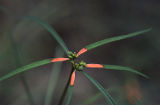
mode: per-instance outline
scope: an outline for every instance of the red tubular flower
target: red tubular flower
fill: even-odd
[[[103,65],[99,64],[86,64],[86,67],[89,68],[103,68]]]
[[[74,86],[75,76],[75,71],[74,71],[71,76],[70,82],[70,86]]]
[[[77,57],[82,54],[86,52],[87,51],[89,50],[85,48],[83,48],[77,53]]]
[[[59,62],[69,60],[69,58],[55,58],[50,61],[52,62]]]

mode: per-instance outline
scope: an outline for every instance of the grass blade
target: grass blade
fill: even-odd
[[[111,105],[117,105],[113,98],[111,96],[99,83],[86,73],[83,71],[81,72],[94,84],[97,88],[104,96],[108,104],[109,103]]]
[[[142,73],[135,70],[131,68],[117,65],[103,65],[104,69],[118,70],[127,71],[131,71],[129,72],[135,73],[142,76],[146,78],[150,78],[148,76]]]
[[[51,33],[51,34],[57,41],[68,55],[69,51],[69,50],[64,42],[60,36],[51,26],[51,25],[48,24],[42,20],[37,17],[33,16],[27,16],[25,17],[17,17],[21,19],[25,19],[25,18],[30,20],[34,20],[33,21],[38,23],[44,27],[47,31]],[[1,6],[0,5],[0,10],[1,10],[8,14],[9,16],[11,14],[12,16],[12,12],[11,12],[7,9]]]
[[[15,42],[13,36],[15,28],[16,30],[17,23],[13,28],[9,30],[9,37],[11,44],[11,46],[14,58],[15,58],[15,64],[18,66],[16,67],[21,67],[22,66],[19,56],[18,50]],[[28,100],[30,103],[30,105],[35,105],[34,99],[29,87],[27,81],[26,82],[26,77],[24,73],[23,72],[20,76],[20,79],[25,90]]]
[[[85,47],[86,49],[90,50],[94,48],[98,47],[105,44],[116,41],[129,38],[135,36],[142,34],[151,30],[151,28],[147,29],[144,30],[140,31],[139,31],[125,35],[117,36],[110,38],[109,38],[99,41],[96,42],[88,45]]]
[[[51,63],[51,59],[47,59],[39,61],[38,61],[24,66],[15,70],[14,71],[9,73],[5,75],[0,78],[0,81],[2,81],[11,77],[20,73],[28,70],[36,67],[41,66],[46,64]]]
[[[68,95],[66,103],[66,105],[69,105],[71,100],[72,95],[74,86],[69,86],[68,91]]]
[[[91,97],[88,98],[80,104],[78,105],[91,105],[101,97],[104,95],[100,92],[99,92],[97,93],[96,94],[91,96]],[[118,86],[114,87],[111,88],[105,90],[107,91],[110,92],[117,92],[118,91],[120,87]]]
[[[51,105],[51,103],[54,92],[56,85],[56,84],[58,80],[59,75],[62,63],[57,63],[59,64],[54,64],[54,66],[51,73],[49,82],[48,87],[46,94],[45,101],[44,105]],[[55,57],[61,56],[65,55],[63,53],[63,51],[60,51],[62,50],[58,47],[57,49],[56,47],[56,52]]]
[[[30,19],[38,23],[44,27],[47,31],[51,33],[51,34],[57,41],[68,55],[69,51],[69,50],[64,42],[57,32],[48,24],[42,20],[36,17],[32,16],[26,16],[28,17],[24,17]]]
[[[15,58],[15,63],[19,68],[21,66],[21,62],[20,61],[18,52],[15,41],[14,40],[13,35],[16,28],[17,28],[17,23],[13,28],[9,30],[9,39],[11,43],[11,46],[13,54]],[[28,100],[30,104],[31,105],[35,105],[35,103],[31,92],[27,82],[26,79],[25,74],[22,73],[20,76],[20,80],[21,80],[23,86],[27,96]],[[10,12],[4,7],[0,6],[0,10],[9,15],[10,15]]]

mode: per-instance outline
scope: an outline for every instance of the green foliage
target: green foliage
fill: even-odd
[[[32,20],[42,25],[47,31],[51,33],[51,34],[61,46],[68,55],[69,51],[66,45],[62,39],[56,31],[48,24],[42,20],[36,17],[32,16],[27,16],[29,17],[25,17]]]
[[[129,71],[133,73],[135,73],[142,76],[146,78],[150,78],[148,76],[142,73],[135,70],[131,68],[117,65],[104,65],[102,66],[106,69],[117,70],[125,71]]]
[[[97,88],[104,96],[107,102],[111,105],[117,105],[115,101],[111,96],[99,83],[86,73],[83,71],[81,72],[94,84]]]
[[[69,86],[68,91],[68,97],[67,95],[66,105],[69,105],[71,100],[72,95],[74,86]]]
[[[151,28],[147,29],[144,30],[140,31],[139,31],[125,35],[117,36],[109,38],[99,41],[96,42],[88,45],[85,47],[86,49],[91,50],[92,49],[103,45],[109,43],[120,40],[129,38],[135,36],[145,33],[152,30],[151,29]]]
[[[33,20],[33,21],[38,23],[44,27],[55,39],[61,46],[64,50],[69,56],[70,61],[72,64],[72,68],[73,66],[74,70],[77,70],[78,72],[78,68],[85,76],[86,77],[91,81],[103,95],[108,104],[113,105],[117,105],[115,101],[107,91],[102,87],[100,83],[99,83],[95,80],[89,75],[83,71],[82,70],[85,64],[84,62],[80,62],[80,65],[79,63],[75,63],[74,59],[78,57],[77,56],[76,53],[71,53],[72,54],[71,56],[69,51],[69,50],[64,42],[58,33],[53,29],[51,25],[48,24],[42,20],[36,17],[32,16],[27,16],[25,17],[19,17],[22,19],[28,19]],[[145,33],[151,30],[151,28],[135,32],[125,35],[117,36],[110,38],[105,39],[88,45],[84,48],[86,48],[86,50],[90,50],[103,45],[106,44],[116,41],[129,38],[132,37]],[[39,61],[27,65],[17,69],[5,75],[0,78],[0,81],[2,81],[20,73],[34,68],[40,66],[50,63],[51,63],[51,59],[47,59]],[[45,104],[46,105],[50,105],[53,91],[54,89],[55,84],[57,80],[59,73],[60,70],[56,69],[58,70],[53,77],[55,77],[53,81],[51,80],[52,81],[49,86],[46,97]],[[116,70],[129,71],[137,74],[142,76],[146,78],[149,78],[146,75],[128,67],[121,66],[115,65],[104,65],[102,66],[106,69]],[[69,86],[68,91],[68,95],[66,103],[66,105],[69,105],[71,100],[73,89],[75,87],[67,85]],[[6,13],[10,13],[8,10],[2,7],[0,7],[0,9],[6,12]],[[141,101],[137,101],[139,105],[143,105],[139,102]],[[93,100],[97,98],[98,96],[94,97],[93,96]],[[65,97],[65,94],[64,95]]]
[[[36,67],[41,66],[46,64],[51,63],[51,59],[47,59],[39,61],[38,61],[24,66],[13,71],[5,75],[0,78],[0,81],[2,81],[11,77],[20,73],[31,69]]]
[[[13,37],[15,29],[17,28],[17,24],[15,25],[14,26],[11,30],[10,28],[9,34],[9,38],[11,43],[12,52],[14,56],[15,60],[15,62],[16,66],[20,67],[22,65],[20,60],[18,51],[15,41]],[[20,76],[20,79],[24,87],[26,93],[29,101],[30,103],[30,105],[35,105],[34,99],[31,92],[27,82],[26,79],[26,77],[24,73],[23,72]]]
[[[84,101],[80,104],[78,105],[91,105],[100,98],[101,98],[103,94],[101,92],[97,92],[97,93],[91,96]],[[106,90],[106,91],[111,92],[117,92],[115,93],[120,92],[119,89],[120,91],[120,87],[118,86],[113,86],[115,87],[111,87],[107,89]],[[122,99],[121,98],[119,98],[123,96],[118,96],[117,104],[118,103],[119,104],[118,100]]]
[[[52,26],[48,24],[44,21],[37,17],[33,16],[28,16],[24,17],[19,17],[17,18],[24,19],[28,19],[38,23],[44,27],[48,32],[50,32],[54,39],[55,37],[56,40],[61,46],[68,55],[69,51],[69,50],[64,42],[58,33],[54,30]],[[4,11],[3,12],[8,14],[9,15],[13,15],[12,12],[10,12],[7,8],[0,6],[0,10]]]
[[[61,68],[62,64],[62,62],[61,62],[57,64],[54,64],[53,67],[52,72],[51,72],[49,81],[47,90],[45,100],[44,105],[51,105],[52,100],[55,89],[57,85],[56,85],[58,81],[58,79],[60,75]],[[56,51],[55,57],[62,56],[64,55],[63,51],[58,47],[57,46]]]

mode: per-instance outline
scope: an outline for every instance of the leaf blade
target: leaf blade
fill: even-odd
[[[36,67],[41,66],[46,64],[51,63],[51,59],[46,59],[39,61],[26,65],[15,70],[1,77],[0,76],[0,81],[2,81],[11,77],[20,73],[28,70]]]
[[[51,34],[57,41],[68,55],[69,51],[69,49],[68,48],[60,36],[56,31],[56,30],[51,27],[52,26],[48,24],[44,21],[37,17],[33,16],[26,16],[24,17],[17,17],[21,19],[25,19],[25,18],[30,20],[34,20],[33,21],[38,23],[44,27],[47,31],[51,33]],[[0,10],[1,10],[8,14],[8,15],[12,15],[12,11],[11,13],[9,10],[2,6],[0,6]]]
[[[104,69],[118,70],[125,71],[129,71],[133,73],[135,73],[142,76],[146,78],[150,78],[148,76],[138,71],[128,67],[116,65],[103,65]]]
[[[72,95],[74,86],[69,86],[68,91],[68,97],[66,103],[66,105],[69,105],[71,100]]]
[[[115,101],[114,100],[110,95],[99,83],[86,73],[87,72],[82,71],[82,72],[87,78],[89,80],[94,84],[97,88],[104,96],[107,102],[111,105],[117,105]]]
[[[55,89],[57,85],[59,76],[60,76],[60,72],[62,67],[62,62],[61,62],[57,64],[54,64],[51,72],[49,81],[48,86],[46,93],[45,100],[44,101],[44,105],[51,105],[52,100],[55,93]],[[55,57],[62,56],[64,56],[64,53],[60,47],[58,47],[60,46],[56,47]]]
[[[117,36],[113,37],[98,41],[94,43],[90,44],[85,47],[86,49],[90,50],[94,48],[98,47],[105,44],[120,40],[129,38],[135,36],[148,32],[152,29],[150,28],[140,31],[135,32],[125,35]]]
[[[42,20],[36,17],[32,16],[26,16],[28,17],[24,17],[30,19],[38,23],[44,27],[47,31],[51,33],[51,34],[57,41],[67,54],[69,53],[69,50],[64,42],[60,36],[51,26],[51,25],[48,24]]]

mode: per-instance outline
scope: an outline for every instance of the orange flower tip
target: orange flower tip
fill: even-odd
[[[74,86],[75,78],[75,71],[74,71],[71,76],[70,82],[70,86]]]
[[[68,58],[55,58],[50,61],[52,62],[59,62],[69,60]]]
[[[104,68],[103,65],[99,64],[86,64],[86,67],[89,68]]]
[[[77,57],[78,56],[86,52],[87,51],[89,50],[85,48],[83,48],[77,53]]]

